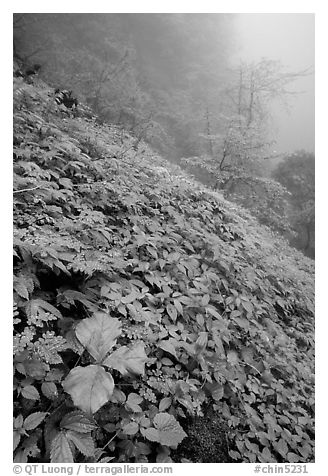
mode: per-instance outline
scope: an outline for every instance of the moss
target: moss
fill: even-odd
[[[185,423],[180,422],[188,436],[171,455],[174,462],[181,462],[181,459],[187,459],[196,463],[227,463],[232,461],[229,455],[229,429],[226,422],[220,414],[216,412],[209,406],[205,411],[203,417],[190,417]]]

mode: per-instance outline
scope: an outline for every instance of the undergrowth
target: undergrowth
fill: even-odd
[[[17,78],[14,84],[14,458],[16,462],[151,462],[194,461],[273,462],[310,462],[314,460],[314,411],[313,378],[314,354],[313,264],[242,210],[190,180],[151,151],[146,144],[135,145],[135,139],[114,126],[102,125],[88,113],[72,118],[55,104],[51,90],[45,85],[27,84]],[[193,456],[186,451],[186,442],[195,443],[201,447]],[[200,450],[210,443],[213,449]]]

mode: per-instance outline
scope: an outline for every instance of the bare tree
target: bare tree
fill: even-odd
[[[235,79],[226,91],[227,102],[226,106],[228,111],[223,117],[223,131],[217,135],[216,146],[216,158],[219,171],[241,167],[250,170],[255,161],[271,157],[270,148],[273,144],[269,137],[268,130],[271,100],[278,98],[286,104],[289,96],[299,94],[291,87],[298,78],[311,74],[309,70],[294,72],[285,72],[279,62],[264,59],[258,63],[248,64],[241,64],[234,73]]]

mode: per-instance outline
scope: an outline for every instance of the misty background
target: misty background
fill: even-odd
[[[226,66],[236,66],[241,62],[255,62],[265,58],[278,61],[291,72],[308,71],[309,75],[297,79],[293,82],[292,89],[299,94],[285,98],[285,104],[275,100],[269,107],[274,118],[272,135],[276,143],[275,149],[280,152],[290,152],[296,149],[303,149],[314,152],[314,14],[302,13],[243,13],[234,14],[105,14],[111,37],[121,30],[121,38],[124,43],[131,41],[138,54],[141,68],[148,62],[147,68],[151,68],[151,74],[161,83],[164,67],[166,80],[172,79],[170,68],[174,67],[173,63],[168,66],[163,50],[157,55],[155,46],[150,47],[149,42],[160,43],[161,31],[156,29],[159,18],[166,19],[170,17],[175,22],[182,22],[182,17],[189,18],[189,24],[198,23],[198,38],[171,38],[167,43],[167,49],[172,48],[174,41],[190,41],[190,49],[194,49],[195,58],[204,53],[199,47],[203,41],[212,41],[209,49],[221,59],[225,55]],[[14,23],[14,34],[19,49],[25,53],[29,60],[43,60],[43,73],[51,80],[59,79],[64,82],[60,71],[54,71],[51,62],[51,50],[57,46],[72,48],[65,33],[65,25],[72,23],[72,28],[80,37],[82,49],[89,46],[83,44],[83,40],[87,41],[91,33],[79,31],[78,25],[87,14],[24,14],[24,25],[19,25],[20,14],[16,14],[16,24]],[[147,38],[147,29],[143,33],[137,29],[154,22],[154,31],[148,30],[148,35],[155,34],[153,39]],[[211,23],[211,28],[217,28],[216,34],[208,28],[207,22]],[[80,89],[80,85],[75,82],[71,86]],[[217,70],[222,74],[222,61]],[[56,57],[57,66],[60,54],[57,50]],[[54,37],[63,33],[62,40]],[[202,26],[208,37],[203,37]],[[98,15],[99,23],[104,24]],[[65,51],[61,53],[64,61]],[[166,34],[170,36],[170,27]],[[106,43],[111,42],[107,36]],[[145,44],[141,41],[144,35]],[[34,48],[36,41],[39,47]],[[24,33],[30,37],[25,39]],[[140,56],[140,48],[144,50]],[[92,14],[93,20],[97,14]],[[68,70],[73,65],[67,65]],[[79,60],[75,58],[75,65]]]
[[[309,256],[314,257],[314,15],[293,13],[247,14],[194,13],[154,14],[109,14],[24,14],[16,13],[13,25],[14,51],[14,75],[23,75],[30,70],[56,90],[67,91],[79,103],[88,106],[99,122],[115,124],[135,136],[135,149],[146,143],[165,159],[178,165],[206,185],[221,192],[225,197],[246,208],[264,224],[287,237],[290,242]]]
[[[279,102],[273,105],[273,111],[276,129],[276,149],[282,152],[289,152],[299,148],[314,152],[315,142],[314,127],[315,129],[314,61],[315,15],[299,13],[260,13],[256,14],[240,14],[236,15],[235,23],[238,40],[238,49],[235,60],[242,59],[249,61],[259,60],[262,56],[280,61],[294,71],[309,70],[309,75],[296,80],[294,84],[294,90],[300,92],[294,97],[289,99],[288,107],[284,108]]]

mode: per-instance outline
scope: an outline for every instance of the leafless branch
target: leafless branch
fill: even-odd
[[[29,188],[24,189],[16,190],[13,191],[13,194],[27,192],[36,190],[40,188],[42,188],[42,186],[40,185],[32,188],[27,189]]]

